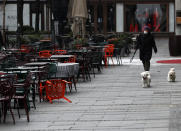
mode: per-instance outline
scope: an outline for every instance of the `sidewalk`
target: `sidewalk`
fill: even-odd
[[[157,43],[158,49],[158,54],[153,55],[152,63],[150,72],[152,77],[151,88],[142,88],[140,73],[144,70],[138,58],[138,53],[131,65],[129,62],[129,58],[123,58],[123,66],[109,66],[108,68],[104,68],[101,74],[97,74],[95,78],[92,77],[92,82],[81,82],[77,84],[78,91],[66,95],[66,97],[73,101],[69,103],[63,100],[53,101],[53,105],[47,102],[37,103],[37,110],[31,109],[30,114],[30,122],[26,122],[26,117],[24,114],[19,120],[16,109],[14,111],[16,120],[16,124],[14,126],[10,115],[8,115],[7,124],[0,124],[0,131],[21,131],[34,130],[51,131],[58,130],[97,131],[181,131],[181,125],[180,123],[181,119],[181,66],[179,65],[156,64],[156,60],[171,58],[169,57],[167,45],[162,41]],[[167,82],[167,74],[170,67],[175,67],[177,76],[175,84]],[[25,110],[21,110],[21,115]]]

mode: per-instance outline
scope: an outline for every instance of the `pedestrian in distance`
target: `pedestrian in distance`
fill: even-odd
[[[156,55],[157,51],[157,48],[155,42],[155,40],[152,34],[151,35],[151,31],[149,27],[147,26],[144,27],[144,32],[140,34],[137,38],[136,45],[136,50],[139,49],[139,57],[143,64],[144,69],[145,71],[149,71],[150,69],[150,61],[152,57],[152,48],[154,51]]]

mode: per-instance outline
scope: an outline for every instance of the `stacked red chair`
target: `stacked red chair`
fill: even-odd
[[[105,45],[104,52],[105,54],[104,55],[105,67],[107,67],[108,66],[109,58],[110,57],[112,61],[113,65],[114,65],[113,59],[114,49],[114,44],[107,44],[109,45]]]

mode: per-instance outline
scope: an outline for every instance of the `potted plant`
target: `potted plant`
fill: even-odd
[[[124,33],[120,35],[119,38],[118,46],[121,50],[121,56],[129,55],[130,53],[130,45],[133,43],[132,38],[133,37],[132,34]]]
[[[83,38],[79,36],[77,36],[74,41],[74,46],[73,47],[77,49],[81,49],[83,47],[88,47],[88,43],[86,38]]]

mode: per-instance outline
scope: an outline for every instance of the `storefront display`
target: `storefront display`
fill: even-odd
[[[92,26],[95,33],[102,33],[104,34],[112,32],[131,32],[136,33],[141,32],[143,31],[143,27],[147,25],[151,28],[151,31],[157,34],[164,34],[173,33],[176,31],[175,28],[176,19],[175,12],[175,0],[88,0],[88,9],[93,10],[93,13],[90,13],[90,18],[89,20]],[[177,21],[179,21],[179,18],[177,18]]]
[[[165,4],[136,4],[132,5],[126,4],[125,7],[125,19],[127,24],[126,25],[126,32],[139,32],[143,31],[144,26],[146,26],[146,25],[150,27],[152,32],[167,32],[168,29],[167,24],[168,26],[167,13],[167,5]]]

